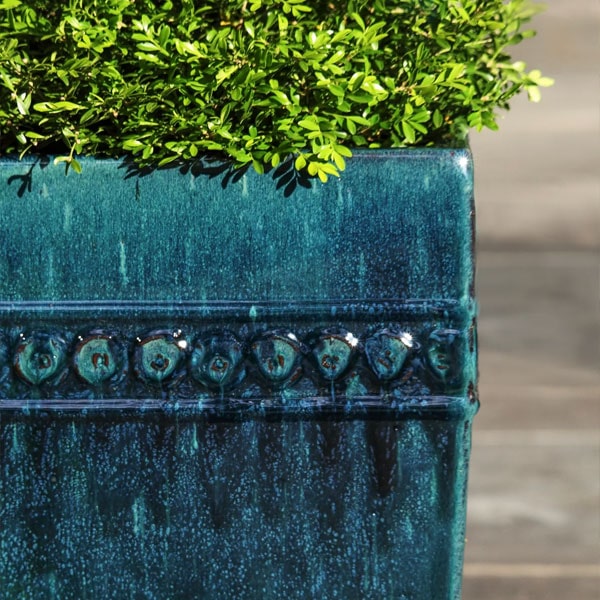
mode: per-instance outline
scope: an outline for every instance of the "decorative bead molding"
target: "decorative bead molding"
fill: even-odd
[[[13,342],[7,334],[2,337],[0,401],[14,399],[152,399],[226,399],[287,401],[333,397],[349,400],[371,397],[403,398],[416,396],[464,394],[465,383],[461,374],[467,351],[466,332],[452,328],[408,328],[392,323],[374,330],[370,327],[355,328],[329,327],[316,330],[264,329],[254,332],[245,327],[202,330],[159,328],[134,336],[114,330],[92,329],[83,334],[74,331],[40,330],[19,333]]]

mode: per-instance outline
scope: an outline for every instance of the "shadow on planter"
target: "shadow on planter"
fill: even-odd
[[[140,168],[132,161],[124,158],[119,167],[126,170],[126,179],[148,176],[158,170],[169,170],[176,169],[184,176],[190,174],[197,177],[220,178],[220,186],[224,189],[231,184],[239,183],[251,167],[234,169],[230,162],[209,154],[191,162],[188,161],[159,169],[151,167]],[[304,173],[300,173],[294,169],[294,160],[290,158],[281,163],[277,168],[266,167],[266,174],[271,176],[276,185],[277,190],[283,189],[284,197],[289,198],[299,186],[307,189],[311,189],[311,179]],[[29,165],[25,174],[14,174],[8,177],[7,182],[8,186],[17,185],[16,193],[19,198],[24,197],[26,193],[31,193],[33,188],[33,176],[35,168],[38,167],[43,170],[51,164],[51,158],[47,155],[41,155],[34,158],[34,162]]]

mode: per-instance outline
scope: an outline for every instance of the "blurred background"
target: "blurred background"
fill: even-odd
[[[520,97],[501,123],[500,131],[474,134],[471,139],[475,162],[478,217],[478,292],[480,307],[480,385],[481,409],[475,421],[470,483],[463,600],[600,600],[600,81],[599,60],[600,4],[597,0],[548,0],[546,12],[533,21],[539,35],[514,49],[514,56],[556,80],[555,86],[543,91],[542,103],[535,105]]]

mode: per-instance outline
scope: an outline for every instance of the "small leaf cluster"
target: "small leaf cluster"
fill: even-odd
[[[0,0],[0,153],[59,152],[58,162],[79,171],[78,154],[118,157],[129,154],[141,167],[175,164],[211,152],[231,160],[235,167],[253,166],[260,173],[292,158],[296,169],[323,180],[339,174],[355,147],[377,148],[463,144],[469,128],[497,128],[498,109],[507,109],[511,97],[526,90],[532,100],[539,100],[539,88],[552,82],[509,56],[507,48],[534,34],[524,27],[539,8],[524,0],[209,0]]]

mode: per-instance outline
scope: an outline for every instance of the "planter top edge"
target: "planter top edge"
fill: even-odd
[[[352,148],[353,157],[347,160],[351,161],[355,158],[364,159],[389,159],[397,157],[404,159],[418,160],[445,155],[450,157],[461,156],[471,157],[472,153],[469,145],[457,147],[443,147],[439,146],[431,147],[399,148],[372,149],[362,148]],[[55,154],[30,154],[20,159],[17,155],[10,155],[0,156],[0,167],[17,163],[25,166],[37,164],[41,156],[47,157],[51,163],[56,156]],[[129,157],[114,158],[100,157],[89,155],[81,155],[76,158],[80,163],[100,162],[108,165],[112,164],[126,167],[134,164]],[[155,170],[165,170],[177,168],[182,165],[178,164],[172,166],[168,166]],[[210,156],[209,152],[204,156]]]

